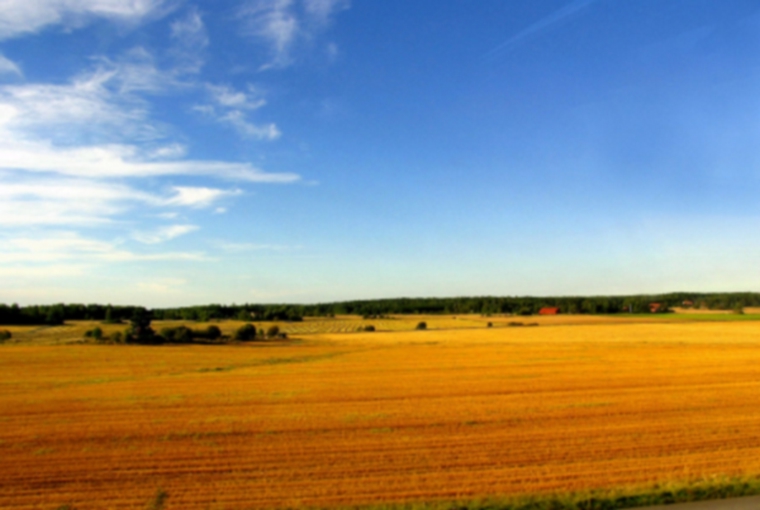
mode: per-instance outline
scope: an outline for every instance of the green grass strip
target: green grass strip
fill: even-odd
[[[760,478],[712,478],[690,482],[675,482],[647,487],[554,494],[509,497],[492,497],[472,500],[392,503],[353,506],[343,509],[360,510],[613,510],[653,506],[760,495]]]

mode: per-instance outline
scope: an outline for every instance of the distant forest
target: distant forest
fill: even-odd
[[[760,293],[676,293],[653,295],[571,297],[467,297],[445,298],[404,298],[352,301],[306,305],[292,304],[263,305],[259,304],[225,305],[216,304],[174,308],[147,309],[139,306],[116,306],[96,304],[63,304],[24,306],[0,304],[0,325],[56,325],[68,320],[94,320],[108,322],[119,322],[128,320],[136,314],[148,314],[154,320],[177,320],[205,322],[210,320],[231,319],[265,321],[301,321],[305,317],[325,317],[350,314],[371,317],[394,314],[471,314],[494,315],[498,314],[533,315],[543,307],[558,307],[562,313],[589,314],[650,313],[650,303],[663,304],[659,312],[667,312],[669,308],[680,306],[685,302],[693,303],[693,307],[720,310],[730,310],[748,306],[760,306]]]

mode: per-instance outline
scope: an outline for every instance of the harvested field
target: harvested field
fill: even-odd
[[[532,328],[486,327],[360,334],[320,333],[285,342],[241,345],[153,347],[80,345],[54,346],[9,344],[0,347],[0,508],[7,509],[55,509],[67,504],[77,509],[142,509],[160,488],[168,494],[166,509],[239,509],[429,501],[633,486],[714,476],[759,476],[760,468],[760,322],[665,322],[661,323],[585,324]]]
[[[419,322],[425,322],[429,330],[458,330],[487,328],[489,323],[493,329],[507,327],[536,325],[541,326],[655,324],[674,322],[708,322],[760,321],[760,314],[748,313],[743,316],[726,313],[695,314],[687,313],[631,315],[626,314],[604,315],[585,315],[525,316],[497,315],[492,316],[472,315],[399,315],[370,319],[347,315],[329,318],[309,317],[300,322],[268,321],[251,321],[260,331],[275,325],[288,335],[302,337],[325,334],[351,334],[363,332],[365,327],[371,325],[379,332],[412,332]],[[8,344],[41,345],[54,345],[88,343],[93,342],[85,338],[85,332],[96,327],[101,328],[105,339],[115,332],[124,332],[128,324],[106,324],[96,321],[69,321],[61,326],[2,326],[0,329],[9,330],[13,336]],[[185,325],[195,330],[204,330],[211,325],[218,326],[224,335],[230,336],[246,322],[232,320],[206,322],[154,321],[151,326],[158,332],[163,328]]]

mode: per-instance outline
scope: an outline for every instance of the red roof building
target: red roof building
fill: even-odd
[[[662,307],[662,304],[660,303],[650,303],[649,305],[650,313],[656,313],[660,311]]]
[[[544,307],[539,310],[539,315],[556,315],[560,314],[560,309],[557,307]]]

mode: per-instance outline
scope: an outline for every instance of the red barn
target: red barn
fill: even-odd
[[[560,314],[560,309],[557,307],[544,307],[539,310],[539,315],[555,315]]]
[[[650,313],[655,313],[659,312],[662,308],[662,304],[660,303],[650,303],[649,305]]]

